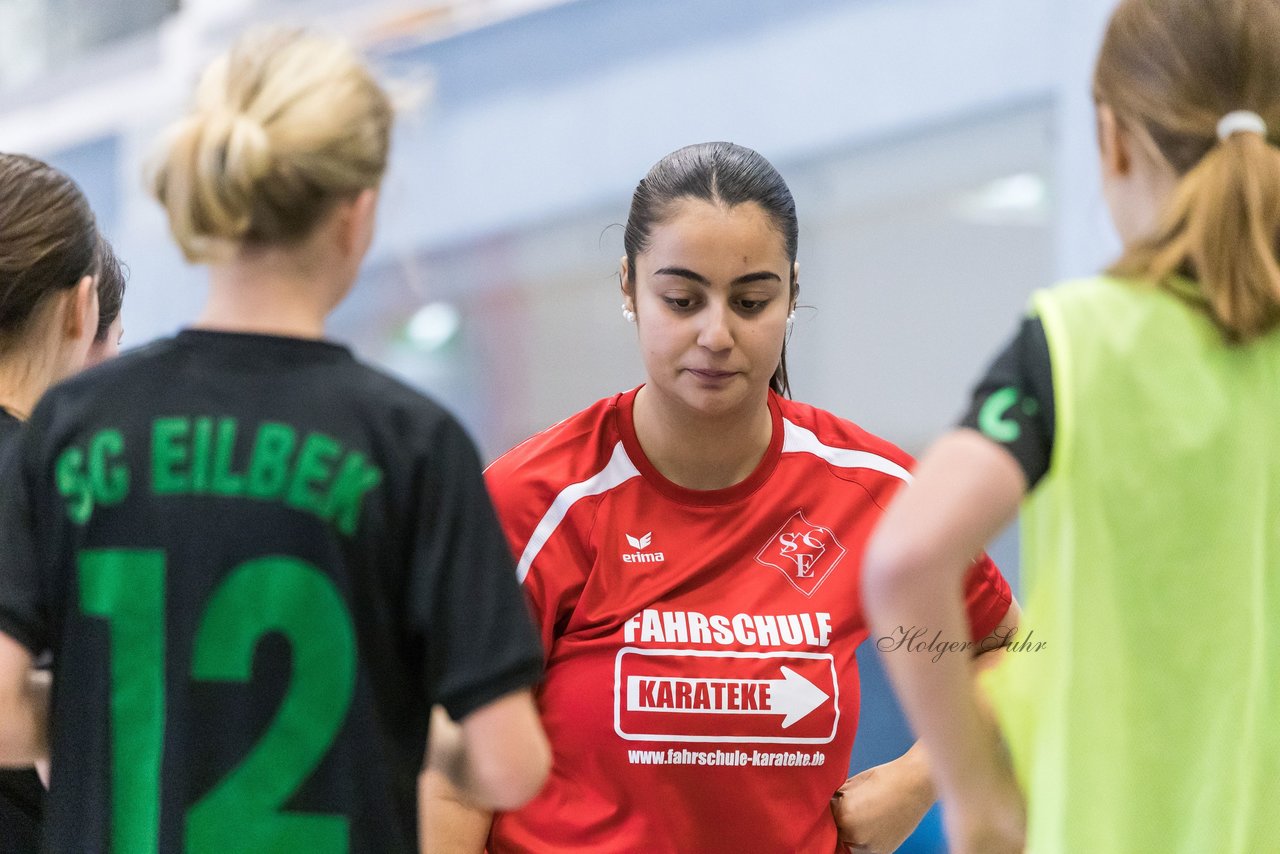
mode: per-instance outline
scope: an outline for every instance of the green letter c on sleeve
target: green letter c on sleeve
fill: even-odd
[[[1019,392],[1015,387],[1006,386],[993,393],[985,402],[979,412],[978,424],[982,433],[998,443],[1008,443],[1016,441],[1021,433],[1021,428],[1015,420],[1005,417],[1008,412],[1018,402]]]

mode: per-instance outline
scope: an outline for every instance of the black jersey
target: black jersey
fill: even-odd
[[[0,769],[0,854],[28,854],[38,849],[38,837],[44,790],[34,770]],[[5,409],[0,408],[0,458],[15,450],[17,439],[21,431],[22,422]]]
[[[130,854],[157,852],[396,852],[416,850],[416,783],[425,749],[429,707],[440,702],[455,718],[538,679],[542,654],[516,581],[513,561],[485,490],[475,449],[455,419],[418,393],[355,360],[344,347],[319,341],[190,330],[105,364],[50,391],[32,415],[0,506],[0,628],[36,653],[52,649],[54,664],[51,733],[53,774],[46,808],[44,850]]]
[[[1007,450],[1023,469],[1029,492],[1049,470],[1054,440],[1055,405],[1050,354],[1044,328],[1039,318],[1029,317],[1023,320],[1016,335],[996,358],[973,391],[970,407],[958,425],[977,430]]]

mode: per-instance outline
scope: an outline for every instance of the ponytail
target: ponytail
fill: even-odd
[[[1198,285],[1198,299],[1228,341],[1247,342],[1280,326],[1280,263],[1277,259],[1277,241],[1280,236],[1280,150],[1255,132],[1234,133],[1214,147],[1180,180],[1156,234],[1129,247],[1109,271],[1117,275],[1143,277],[1166,283],[1179,274],[1194,279]]]
[[[1266,133],[1280,129],[1280,53],[1275,49],[1274,34],[1280,31],[1280,4],[1272,0],[1121,0],[1108,26],[1093,79],[1096,99],[1110,107],[1125,126],[1149,142],[1179,178],[1154,235],[1131,243],[1109,272],[1152,280],[1198,303],[1230,342],[1248,342],[1280,326],[1280,147]],[[1188,295],[1178,276],[1196,282]],[[1244,115],[1245,125],[1230,121]]]

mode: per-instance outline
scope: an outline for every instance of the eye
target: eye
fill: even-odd
[[[693,300],[689,297],[669,297],[663,297],[664,302],[674,310],[681,311],[687,310],[693,306]]]
[[[769,303],[769,299],[740,299],[738,303],[742,311],[749,313],[757,313],[763,310]]]

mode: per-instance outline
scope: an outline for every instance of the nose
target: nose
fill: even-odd
[[[703,322],[697,340],[698,345],[714,352],[721,352],[732,348],[734,342],[731,325],[733,317],[728,306],[715,303],[710,303],[702,314]]]

